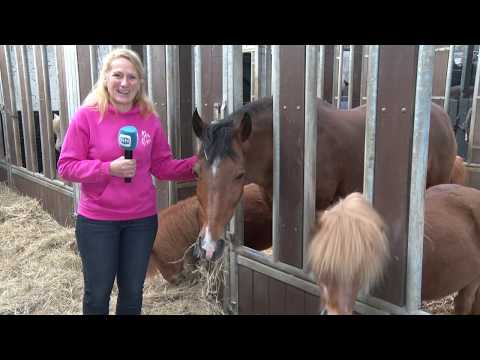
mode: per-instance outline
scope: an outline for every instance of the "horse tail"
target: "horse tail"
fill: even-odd
[[[450,178],[450,184],[466,185],[467,183],[467,170],[464,163],[464,159],[461,157],[457,155],[454,162],[451,173]]]
[[[367,291],[380,280],[385,265],[390,256],[388,240],[386,234],[386,227],[383,220],[370,203],[365,200],[359,192],[353,193],[318,215],[316,228],[309,248],[308,261],[319,283],[328,283],[332,281],[339,283],[357,283],[360,289]]]

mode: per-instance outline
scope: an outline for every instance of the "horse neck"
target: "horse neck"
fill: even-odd
[[[198,214],[199,210],[199,204],[198,199],[194,196],[181,201],[174,205],[160,212],[160,219],[159,234],[165,234],[169,244],[174,247],[178,247],[179,245],[187,247],[194,243],[201,227]]]

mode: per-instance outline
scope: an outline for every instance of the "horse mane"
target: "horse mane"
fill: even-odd
[[[319,283],[357,283],[360,289],[367,291],[381,278],[385,264],[390,257],[388,240],[386,234],[386,227],[381,217],[370,204],[363,197],[360,193],[352,193],[318,215],[316,229],[309,247],[308,259],[313,271],[316,275]]]
[[[210,166],[217,157],[221,159],[227,156],[233,159],[237,156],[232,147],[232,143],[234,130],[234,126],[235,122],[241,119],[245,113],[249,114],[251,118],[257,113],[265,110],[266,109],[272,109],[272,97],[267,97],[247,104],[224,119],[211,122],[203,131],[201,154],[206,157],[206,161]]]

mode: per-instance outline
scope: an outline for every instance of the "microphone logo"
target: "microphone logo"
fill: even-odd
[[[131,136],[129,135],[120,133],[118,139],[120,147],[124,148],[127,147],[131,147],[132,141]]]

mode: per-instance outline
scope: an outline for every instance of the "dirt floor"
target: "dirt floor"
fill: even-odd
[[[74,237],[74,229],[61,226],[47,213],[43,211],[38,201],[18,194],[0,182],[0,269],[0,314],[81,314],[83,285],[80,259],[77,252]],[[218,297],[218,284],[213,284],[205,267],[199,266],[191,280],[178,286],[169,285],[160,275],[147,279],[145,284],[143,313],[152,315],[223,314]],[[422,304],[422,309],[433,314],[450,314],[453,309],[453,295],[440,300]],[[115,312],[116,287],[114,286],[110,306],[110,314]]]

